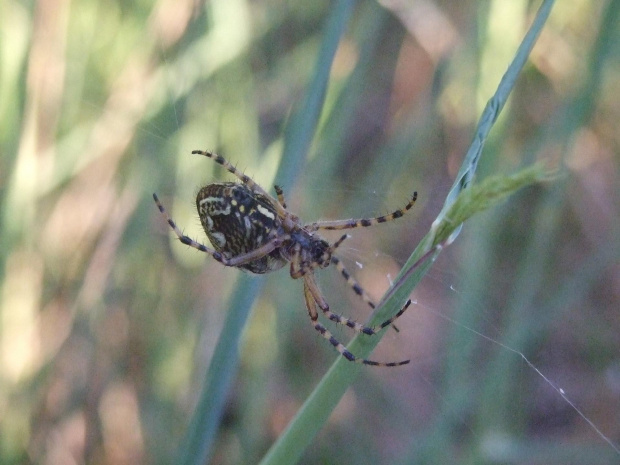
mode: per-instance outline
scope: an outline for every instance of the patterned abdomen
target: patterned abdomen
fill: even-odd
[[[201,222],[207,236],[215,249],[230,258],[242,255],[252,251],[265,244],[275,237],[281,235],[281,225],[273,206],[268,199],[252,191],[243,184],[229,182],[211,184],[204,187],[199,191],[196,200],[197,208]],[[276,270],[285,265],[286,261],[282,256],[278,248],[266,256],[238,267],[254,273],[261,274]]]

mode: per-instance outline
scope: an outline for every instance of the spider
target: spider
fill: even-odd
[[[196,204],[201,223],[213,247],[208,247],[186,236],[169,216],[157,196],[153,194],[154,201],[169,225],[182,243],[208,254],[225,266],[236,267],[251,273],[262,274],[277,270],[290,262],[290,276],[294,279],[303,279],[305,302],[312,326],[322,336],[347,360],[368,365],[392,367],[408,364],[410,360],[395,362],[380,362],[357,357],[335,338],[318,319],[319,309],[327,319],[350,328],[359,333],[373,335],[390,325],[410,307],[411,300],[407,301],[393,317],[376,326],[369,327],[348,318],[332,312],[316,281],[314,271],[333,264],[356,294],[372,308],[376,307],[368,295],[346,269],[334,252],[349,236],[345,234],[331,245],[317,234],[318,230],[340,230],[369,226],[394,220],[403,216],[414,204],[417,198],[417,191],[405,206],[387,215],[372,218],[320,221],[304,225],[298,217],[287,210],[282,187],[274,186],[277,198],[273,197],[248,176],[239,171],[222,156],[207,151],[193,150],[192,154],[202,155],[219,164],[239,179],[242,183],[232,182],[213,183],[202,187],[197,194]]]

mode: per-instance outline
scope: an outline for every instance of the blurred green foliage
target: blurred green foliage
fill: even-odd
[[[317,134],[301,167],[278,170],[292,116],[307,96],[333,3],[224,0],[207,2],[6,2],[0,5],[0,463],[173,463],[185,439],[229,305],[249,286],[256,286],[256,298],[240,344],[239,363],[212,451],[212,463],[255,463],[263,456],[338,355],[308,326],[300,284],[281,271],[265,277],[245,277],[176,242],[150,198],[155,190],[186,234],[204,240],[192,202],[199,185],[229,177],[220,168],[189,153],[194,149],[218,150],[267,189],[276,182],[286,187],[289,208],[307,220],[375,215],[399,206],[415,188],[421,195],[413,213],[393,224],[356,232],[342,247],[345,261],[374,299],[380,297],[437,215],[472,137],[474,125],[516,49],[537,7],[525,1],[356,2],[335,56]],[[479,176],[511,172],[536,160],[550,161],[563,171],[558,181],[528,189],[467,223],[461,236],[440,258],[413,297],[415,304],[399,322],[400,333],[388,333],[373,356],[377,359],[413,358],[410,366],[393,370],[364,369],[302,459],[302,463],[445,463],[612,464],[620,455],[520,355],[527,357],[615,445],[620,444],[619,181],[619,1],[558,2],[485,149]],[[368,313],[334,270],[320,272],[322,286],[334,310],[363,321]],[[335,334],[346,342],[350,333],[335,328]]]

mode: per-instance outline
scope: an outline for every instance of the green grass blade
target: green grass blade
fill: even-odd
[[[305,159],[315,133],[326,94],[331,66],[337,49],[355,4],[354,0],[340,0],[334,4],[327,22],[323,42],[318,57],[314,76],[310,84],[303,104],[294,111],[286,131],[284,139],[285,143],[284,156],[276,177],[285,189],[291,186],[285,183],[293,184],[300,170],[298,164],[292,162],[300,157]]]
[[[502,78],[494,95],[488,102],[480,118],[474,139],[467,153],[458,173],[455,181],[447,197],[443,208],[436,220],[443,220],[448,210],[454,202],[461,191],[469,185],[475,175],[485,142],[490,131],[502,110],[529,55],[553,7],[554,0],[546,0],[542,4],[533,22],[525,36],[505,74]]]
[[[473,141],[462,164],[454,184],[447,197],[443,208],[434,223],[433,227],[413,253],[396,280],[396,284],[385,296],[383,303],[375,313],[369,324],[373,324],[386,319],[397,312],[402,304],[429,269],[440,250],[432,248],[441,242],[440,237],[447,237],[452,241],[460,231],[462,224],[452,223],[449,217],[460,193],[469,186],[475,174],[485,141],[493,125],[502,109],[527,58],[550,13],[554,0],[545,0],[541,6],[533,23],[528,31],[507,71],[501,81],[496,92],[487,105],[482,115]],[[347,389],[362,369],[361,365],[351,363],[339,356],[335,362],[308,398],[295,417],[261,462],[261,465],[289,464],[297,462],[305,450],[323,426]],[[362,357],[367,357],[380,340],[381,335],[371,338],[354,337],[349,347],[352,352]],[[471,199],[467,201],[459,200],[458,209],[467,211],[472,215],[477,208]],[[505,194],[513,191],[504,185],[503,190]],[[533,178],[546,177],[538,174]],[[445,223],[452,227],[439,226]],[[495,201],[499,200],[500,196],[495,196]],[[531,174],[524,178],[532,179]]]
[[[238,362],[238,345],[240,336],[248,318],[254,301],[262,289],[263,281],[246,274],[242,274],[237,281],[236,288],[242,290],[233,294],[226,315],[225,321],[210,363],[202,393],[190,424],[186,441],[181,451],[181,464],[192,464],[205,463],[219,427],[225,401],[237,370]]]

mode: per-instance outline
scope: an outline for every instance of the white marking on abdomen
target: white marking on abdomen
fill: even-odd
[[[245,234],[247,238],[250,238],[251,234],[251,225],[252,227],[250,220],[248,216],[244,216],[245,230]]]
[[[226,239],[223,233],[219,232],[215,232],[211,231],[211,239],[215,241],[220,248],[223,248],[226,244]]]
[[[230,214],[231,207],[229,203],[225,203],[225,209],[221,209],[216,206],[220,203],[222,203],[222,199],[217,197],[208,197],[203,199],[199,202],[200,206],[205,205],[208,213],[211,215],[226,215]]]
[[[257,205],[257,210],[265,216],[273,220],[275,219],[275,217],[273,213],[271,211],[264,207],[260,205]]]

